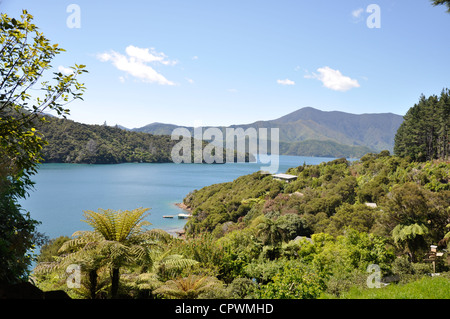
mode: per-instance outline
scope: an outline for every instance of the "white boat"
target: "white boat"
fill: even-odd
[[[180,219],[184,219],[189,218],[193,215],[190,214],[178,214],[178,218]]]
[[[175,216],[169,215],[164,215],[163,218],[172,218]]]

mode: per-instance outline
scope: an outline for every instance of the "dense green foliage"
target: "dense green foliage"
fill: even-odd
[[[441,92],[440,96],[433,95],[427,98],[422,95],[418,103],[411,108],[404,117],[404,121],[398,130],[395,139],[395,144],[394,151],[396,155],[404,157],[408,156],[416,161],[423,161],[437,159],[447,160],[450,156],[450,91],[446,89]]]
[[[372,152],[374,151],[365,146],[355,146],[340,144],[330,140],[326,141],[312,140],[306,140],[306,141],[286,143],[287,142],[280,142],[280,154],[283,155],[306,156],[317,157],[334,157],[359,158],[368,153]]]
[[[104,125],[90,125],[78,123],[70,120],[49,117],[46,125],[38,126],[37,129],[42,133],[43,137],[48,143],[43,149],[42,156],[45,162],[50,163],[71,163],[110,164],[128,162],[171,162],[171,150],[176,141],[171,141],[170,136],[158,136],[142,133],[126,131],[116,127],[111,127]]]
[[[30,218],[30,214],[23,211],[17,200],[26,197],[33,184],[31,178],[42,158],[40,152],[45,143],[35,126],[36,121],[40,121],[39,114],[45,110],[52,110],[63,116],[70,111],[64,108],[65,104],[75,99],[80,99],[85,89],[83,84],[77,82],[77,76],[85,72],[84,65],[74,65],[72,74],[53,73],[53,80],[39,84],[38,82],[52,67],[50,63],[54,57],[64,50],[49,41],[32,22],[33,17],[24,10],[19,19],[11,18],[6,14],[1,14],[0,21],[0,282],[9,284],[26,280],[32,259],[32,252],[36,244],[40,244],[41,235],[35,232],[38,222]],[[40,96],[33,96],[31,88],[36,92],[40,91]]]
[[[194,234],[206,230],[221,234],[224,227],[231,229],[241,228],[250,224],[252,220],[261,215],[276,220],[284,215],[293,214],[300,216],[303,222],[300,235],[309,235],[316,232],[324,231],[334,234],[340,234],[346,225],[365,232],[376,231],[381,232],[380,223],[381,218],[386,219],[384,233],[390,232],[399,224],[428,223],[429,220],[437,222],[431,226],[444,224],[450,188],[449,179],[449,164],[440,162],[414,163],[398,157],[389,156],[385,153],[367,155],[354,163],[350,163],[344,159],[314,166],[304,165],[290,169],[287,173],[299,176],[295,182],[287,183],[273,179],[272,176],[256,173],[241,177],[232,182],[213,185],[193,192],[184,199],[184,203],[192,210],[194,217],[190,219],[186,227],[187,231]],[[442,239],[444,227],[437,233],[433,230],[434,241]],[[379,208],[372,208],[365,205],[366,202],[378,204]],[[382,217],[380,207],[384,212]]]
[[[299,179],[290,183],[275,180],[269,175],[258,173],[240,177],[233,182],[214,185],[193,192],[185,198],[184,203],[192,210],[193,216],[186,225],[187,233],[193,236],[207,231],[217,238],[219,243],[230,245],[225,254],[227,258],[226,273],[236,276],[250,276],[263,283],[271,283],[270,289],[277,287],[283,291],[282,283],[275,285],[274,279],[288,276],[276,277],[282,271],[279,262],[287,257],[301,258],[307,265],[314,265],[317,273],[324,282],[325,290],[338,296],[353,281],[360,282],[369,263],[379,265],[386,276],[393,273],[394,254],[408,256],[408,263],[419,263],[424,261],[430,245],[435,244],[445,249],[448,242],[448,224],[450,220],[450,164],[445,162],[413,162],[381,152],[380,154],[367,154],[358,161],[350,163],[344,158],[315,166],[305,165],[290,169],[287,173],[297,175]],[[298,244],[297,236],[312,237],[314,244]],[[326,243],[324,250],[317,249],[318,238]],[[360,248],[367,247],[365,252],[354,250],[353,245]],[[442,263],[441,270],[448,269]],[[348,261],[345,256],[352,256]]]
[[[172,162],[171,152],[173,148],[180,141],[171,139],[171,135],[153,135],[145,133],[131,131],[105,125],[91,125],[79,123],[70,120],[47,116],[45,123],[36,122],[35,127],[46,143],[41,152],[43,161],[47,163],[76,163],[99,164],[112,164],[133,162],[156,163],[165,163]],[[191,138],[191,163],[195,160],[196,156],[194,152],[194,140]],[[245,154],[245,161],[253,160],[252,156]],[[209,144],[203,141],[203,150]],[[223,157],[225,160],[226,152],[225,148]],[[234,158],[237,159],[237,151]]]

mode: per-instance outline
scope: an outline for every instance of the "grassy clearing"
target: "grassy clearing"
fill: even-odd
[[[352,289],[340,297],[343,299],[450,299],[450,276],[438,276],[436,277],[424,277],[419,280],[405,284],[394,284],[378,289]]]

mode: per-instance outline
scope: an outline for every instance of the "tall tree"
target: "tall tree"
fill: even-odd
[[[52,67],[50,63],[54,57],[64,51],[58,44],[51,44],[32,22],[33,17],[24,9],[20,19],[11,18],[4,14],[0,15],[0,282],[10,283],[26,279],[28,266],[32,262],[28,251],[33,248],[35,241],[34,235],[38,222],[32,219],[28,213],[22,213],[18,200],[26,197],[33,184],[31,177],[36,171],[37,165],[40,161],[40,152],[45,142],[34,126],[35,121],[45,121],[41,115],[43,111],[53,110],[60,115],[67,115],[70,111],[64,107],[69,102],[75,99],[81,99],[85,87],[77,81],[77,76],[85,72],[84,65],[74,65],[72,74],[53,73],[53,81],[38,82]],[[30,92],[41,92],[34,97]]]
[[[404,121],[399,128],[395,137],[394,151],[396,155],[403,157],[408,156],[417,161],[423,161],[437,159],[447,160],[450,155],[450,93],[449,89],[443,89],[440,96],[434,95],[429,97],[421,96],[419,102],[409,109],[404,118]]]

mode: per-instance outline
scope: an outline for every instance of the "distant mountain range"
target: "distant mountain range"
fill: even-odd
[[[393,151],[395,134],[403,121],[403,116],[390,113],[366,114],[354,114],[336,111],[323,111],[310,107],[305,107],[277,119],[266,121],[259,121],[249,124],[228,126],[232,128],[280,128],[280,154],[285,155],[340,157],[360,157],[369,152],[378,152],[384,150]],[[130,130],[158,135],[171,135],[174,129],[182,126],[160,123],[154,123]],[[193,127],[185,127],[193,134]]]

